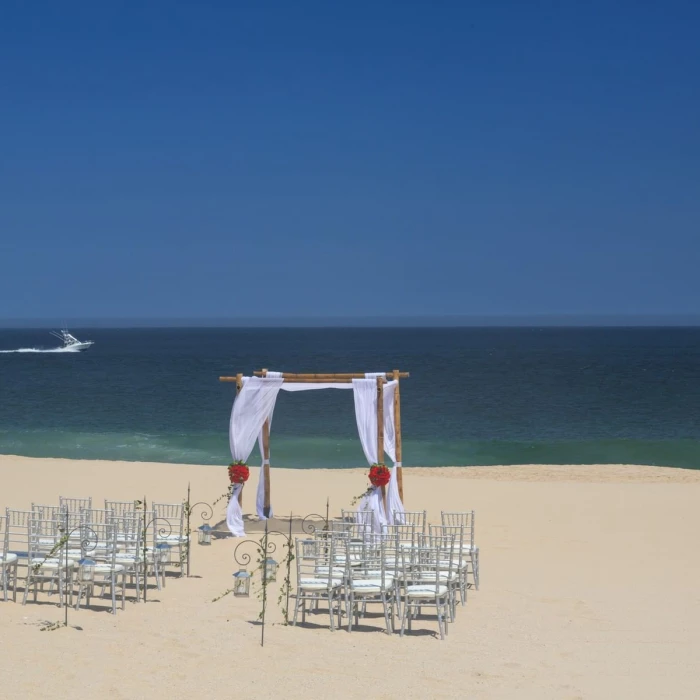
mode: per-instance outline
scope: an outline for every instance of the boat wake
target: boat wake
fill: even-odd
[[[46,349],[38,348],[21,348],[9,350],[0,350],[0,354],[29,353],[75,353],[80,351],[78,349],[70,347],[57,347],[55,348],[50,348]]]

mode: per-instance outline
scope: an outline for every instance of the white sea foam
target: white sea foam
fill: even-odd
[[[23,353],[71,353],[80,352],[77,349],[69,347],[57,347],[55,348],[50,348],[46,349],[42,348],[22,348],[10,350],[0,350],[0,354]]]

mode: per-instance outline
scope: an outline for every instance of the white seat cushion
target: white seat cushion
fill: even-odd
[[[382,576],[381,570],[370,570],[365,572],[364,572],[367,578],[373,578],[381,580]],[[394,576],[387,571],[385,571],[384,575],[384,579],[386,583],[390,583],[394,581]]]
[[[435,585],[409,585],[406,590],[406,597],[415,597],[426,598],[442,596],[447,593],[447,587],[441,585],[437,587],[437,591]]]
[[[329,571],[329,567],[325,566],[319,566],[321,567],[316,567],[315,572],[319,577],[328,576]],[[332,567],[332,574],[334,577],[341,578],[345,576],[345,569],[341,567]]]
[[[389,580],[385,580],[384,586],[383,586],[380,578],[376,579],[360,579],[351,581],[351,587],[354,591],[362,593],[380,593],[387,590],[392,587],[393,581]]]
[[[36,567],[40,569],[50,569],[55,570],[59,569],[72,568],[75,562],[69,558],[67,562],[62,559],[60,560],[52,558],[48,559],[32,559],[30,564],[31,568]]]
[[[124,571],[125,567],[120,564],[115,564],[114,569],[111,564],[105,563],[97,563],[94,568],[95,573],[111,573],[113,569],[115,573],[120,573]]]
[[[16,554],[11,553],[5,554],[0,552],[0,566],[5,566],[17,562],[18,558]]]
[[[328,579],[302,578],[299,584],[301,588],[309,590],[324,590],[328,588]],[[331,582],[332,587],[337,587],[341,585],[341,580],[337,579],[332,579]]]

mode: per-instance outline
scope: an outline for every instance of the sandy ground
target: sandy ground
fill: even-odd
[[[102,607],[70,613],[70,627],[40,632],[41,624],[63,618],[54,604],[0,604],[0,698],[224,698],[246,696],[297,698],[700,698],[700,567],[696,550],[700,525],[700,472],[663,468],[608,466],[404,469],[407,508],[427,509],[432,520],[439,520],[439,509],[477,509],[477,542],[481,550],[481,591],[472,591],[446,641],[437,640],[434,620],[418,621],[411,636],[381,634],[382,620],[372,617],[353,633],[328,631],[326,615],[312,616],[307,627],[283,627],[273,590],[264,649],[260,647],[257,598],[211,600],[232,585],[234,539],[220,539],[208,548],[193,546],[192,578],[172,578],[162,592],[152,591],[149,604],[129,603],[115,618]],[[31,502],[52,503],[61,495],[119,499],[180,500],[191,482],[193,500],[212,501],[226,489],[226,469],[181,465],[54,460],[0,457],[0,507],[27,508]],[[327,497],[334,515],[366,486],[363,470],[273,470],[273,500],[277,513],[324,513]],[[244,498],[244,511],[251,511],[257,474],[254,469]]]

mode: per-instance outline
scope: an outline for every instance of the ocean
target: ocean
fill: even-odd
[[[219,375],[248,374],[263,367],[290,372],[410,371],[411,377],[401,382],[404,464],[425,466],[542,463],[631,463],[700,468],[700,328],[361,328],[71,329],[78,338],[95,340],[93,348],[81,353],[46,352],[57,345],[45,330],[0,330],[0,453],[78,459],[136,460],[221,465],[230,461],[227,430],[236,385],[218,382]],[[366,466],[357,435],[351,393],[330,390],[320,392],[280,393],[271,430],[272,462],[274,466],[297,468],[334,468]]]

